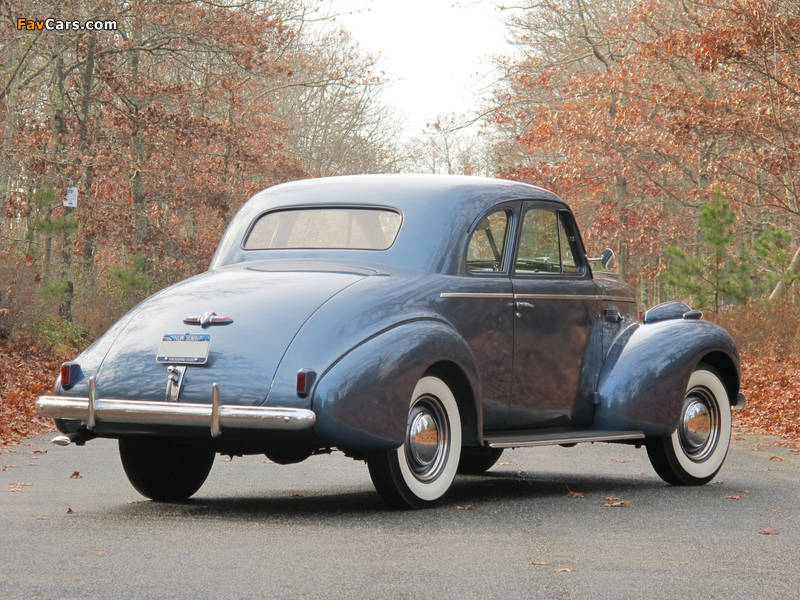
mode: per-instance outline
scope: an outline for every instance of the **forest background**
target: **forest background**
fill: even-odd
[[[379,172],[432,172],[505,177],[542,185],[562,195],[574,210],[591,253],[610,245],[617,252],[620,275],[635,287],[642,311],[666,300],[686,300],[731,330],[741,350],[748,409],[737,415],[739,426],[800,440],[800,235],[800,5],[794,0],[525,0],[500,10],[508,29],[508,54],[495,57],[497,78],[468,115],[432,115],[427,129],[411,139],[381,93],[390,76],[381,71],[379,58],[362,50],[349,32],[336,24],[335,2],[323,0],[20,0],[0,0],[0,441],[9,444],[49,426],[35,417],[33,399],[51,388],[59,363],[72,357],[137,302],[162,287],[204,270],[230,218],[253,193],[275,184],[299,178]],[[54,31],[19,28],[19,18],[114,21],[116,29]],[[77,188],[77,207],[63,206],[68,188]]]

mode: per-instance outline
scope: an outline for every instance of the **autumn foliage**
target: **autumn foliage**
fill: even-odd
[[[711,306],[737,304],[717,317],[733,333],[744,354],[744,390],[750,402],[741,422],[757,430],[797,437],[797,284],[800,264],[800,8],[795,0],[523,0],[506,12],[514,53],[497,61],[500,73],[480,137],[454,138],[460,124],[446,116],[431,124],[428,138],[399,151],[397,118],[379,101],[383,78],[374,59],[334,23],[327,1],[301,0],[221,2],[205,0],[25,0],[0,3],[0,300],[0,443],[37,431],[31,400],[50,386],[66,344],[42,344],[43,336],[86,329],[85,343],[149,293],[205,269],[227,222],[252,193],[277,183],[303,177],[396,170],[402,159],[414,169],[495,174],[543,185],[561,194],[575,210],[591,254],[611,245],[618,253],[620,274],[636,287],[641,309],[688,295],[666,272],[685,264],[687,274],[713,263],[738,285],[714,290]],[[17,30],[19,18],[114,19],[117,30],[57,32]],[[720,233],[726,248],[709,247],[703,227],[703,210],[714,197],[733,212]],[[78,188],[77,208],[62,205],[69,187]],[[770,296],[786,304],[761,306],[761,299]]]

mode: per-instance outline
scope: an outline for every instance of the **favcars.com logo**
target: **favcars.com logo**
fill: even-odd
[[[22,18],[17,18],[17,29],[34,31],[38,30],[59,31],[66,31],[70,30],[75,31],[85,30],[106,31],[117,31],[117,20],[88,20],[83,22],[76,20],[60,20],[51,18],[41,21]]]

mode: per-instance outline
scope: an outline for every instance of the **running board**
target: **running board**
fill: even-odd
[[[639,431],[608,432],[596,431],[573,431],[569,432],[504,435],[484,435],[484,443],[492,448],[510,448],[568,444],[573,444],[585,442],[611,442],[646,438],[644,433]]]

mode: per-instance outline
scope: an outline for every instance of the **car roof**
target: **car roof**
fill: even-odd
[[[440,272],[451,272],[449,263],[454,253],[453,243],[460,246],[465,233],[479,216],[492,206],[510,200],[539,199],[565,204],[557,195],[542,188],[520,182],[469,176],[397,174],[377,174],[333,177],[295,181],[274,186],[255,194],[235,216],[217,250],[211,268],[248,261],[275,258],[299,258],[359,260]],[[403,214],[403,225],[395,243],[389,250],[287,250],[243,251],[241,244],[251,225],[258,216],[271,210],[303,206],[362,206],[395,208]]]

